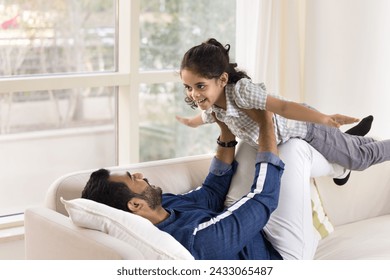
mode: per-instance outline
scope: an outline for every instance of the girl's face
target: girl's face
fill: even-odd
[[[223,108],[225,108],[226,104],[224,92],[224,88],[227,83],[227,73],[223,73],[220,78],[213,79],[209,79],[202,77],[187,69],[183,69],[181,72],[181,78],[185,87],[187,96],[195,101],[199,108],[203,110],[207,110],[209,108],[213,105]]]

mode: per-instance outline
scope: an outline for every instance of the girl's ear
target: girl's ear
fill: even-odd
[[[228,73],[224,72],[223,72],[219,79],[221,83],[222,88],[223,87],[227,85],[226,84],[228,83]]]

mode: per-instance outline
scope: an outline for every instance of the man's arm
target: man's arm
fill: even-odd
[[[267,111],[256,109],[247,109],[249,110],[244,110],[248,116],[254,120],[260,127],[259,131],[259,135],[258,144],[259,142],[258,151],[261,152],[270,152],[278,156],[278,151],[277,147],[273,121],[273,114]]]
[[[232,177],[237,165],[234,161],[235,153],[235,137],[224,122],[217,120],[214,115],[215,122],[220,126],[220,133],[218,139],[219,144],[217,146],[215,157],[212,159],[208,175],[202,185],[202,188],[199,188],[195,191],[184,194],[182,197],[197,203],[199,206],[203,205],[203,206],[215,211],[221,211],[224,207],[224,202],[229,189]],[[225,146],[231,146],[229,147],[223,147]]]
[[[235,154],[235,146],[231,147],[224,147],[220,145],[218,145],[215,157],[220,160],[228,164],[232,164]],[[220,132],[219,141],[223,143],[233,143],[236,139],[236,138],[229,129],[226,124],[220,121],[216,118],[216,122],[220,128]]]
[[[276,208],[278,203],[280,187],[280,179],[283,172],[284,165],[278,156],[272,113],[258,110],[249,110],[248,114],[259,124],[261,132],[259,135],[259,141],[256,168],[252,185],[249,193],[222,213],[205,221],[197,226],[194,231],[194,244],[191,252],[196,258],[203,259],[218,259],[223,258],[236,257],[246,245],[250,244],[256,238],[261,239],[260,232],[268,221],[271,214]],[[268,259],[272,257],[268,251],[264,248],[255,254],[258,258]],[[221,150],[226,156],[228,151]]]

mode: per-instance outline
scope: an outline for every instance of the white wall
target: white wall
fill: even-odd
[[[387,125],[390,121],[389,107],[390,101],[390,16],[390,1],[386,0],[256,0],[241,0],[243,4],[239,6],[237,40],[242,43],[237,46],[237,63],[248,72],[255,82],[265,82],[269,91],[299,102],[305,102],[328,114],[338,113],[363,118],[371,113],[375,119],[370,135],[382,138],[390,138],[390,130]],[[345,131],[349,126],[340,128]]]
[[[389,15],[390,9],[390,1],[384,0],[329,0],[325,1],[307,1],[306,13],[305,77],[304,100],[325,113],[341,113],[361,118],[372,113],[375,119],[370,135],[382,138],[390,138],[390,19]]]

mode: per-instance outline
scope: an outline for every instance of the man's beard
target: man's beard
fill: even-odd
[[[148,188],[141,194],[142,198],[146,201],[151,209],[154,210],[159,206],[161,205],[162,201],[162,190],[160,187],[156,187],[154,188],[150,186],[148,186]]]

